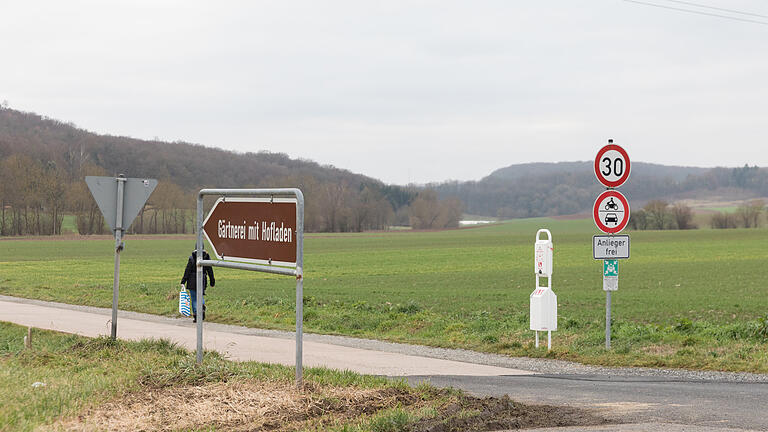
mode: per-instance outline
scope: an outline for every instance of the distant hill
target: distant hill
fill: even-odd
[[[594,177],[592,161],[580,161],[576,162],[538,163],[517,164],[495,170],[487,178],[514,180],[524,177],[556,174],[566,172],[571,172]],[[691,175],[701,175],[709,170],[706,168],[670,166],[640,162],[634,162],[632,166],[632,176],[646,178],[660,177],[680,181],[684,180]]]
[[[68,172],[74,174],[86,162],[102,168],[109,176],[121,173],[135,177],[153,177],[170,180],[185,189],[199,189],[203,187],[235,187],[254,186],[290,176],[296,177],[309,176],[321,182],[334,182],[347,181],[352,185],[369,184],[384,185],[379,180],[330,166],[322,166],[312,161],[290,158],[285,154],[265,152],[253,153],[239,153],[182,142],[147,141],[126,137],[95,134],[66,123],[35,114],[0,108],[0,159],[13,154],[25,154],[41,160],[54,161]]]
[[[455,181],[429,185],[437,190],[441,197],[456,197],[465,204],[465,211],[471,214],[505,218],[574,214],[589,211],[597,194],[604,189],[597,181],[593,172],[593,161],[517,164],[498,169],[479,181],[461,182]],[[705,168],[670,166],[638,162],[633,162],[630,179],[620,188],[637,207],[650,200],[657,199],[672,200],[694,196],[698,198],[717,195],[726,187],[742,196],[768,196],[768,170],[756,167],[726,168]]]
[[[147,141],[126,137],[96,134],[66,123],[32,113],[0,107],[0,163],[5,164],[0,171],[0,198],[3,210],[0,226],[1,233],[56,233],[56,218],[61,218],[61,212],[78,213],[88,203],[71,204],[78,200],[91,200],[82,196],[85,175],[99,175],[158,178],[160,185],[148,202],[152,208],[168,210],[160,216],[163,225],[175,208],[193,208],[195,201],[194,192],[205,187],[300,187],[307,196],[307,229],[318,231],[353,231],[384,228],[394,222],[395,212],[412,201],[417,193],[403,187],[386,185],[377,179],[307,160],[291,158],[284,154],[267,152],[239,153],[182,142]],[[40,218],[53,217],[52,221],[29,221],[30,210]],[[185,213],[180,232],[186,232],[189,217]],[[53,212],[48,210],[52,202],[61,208]],[[53,192],[54,197],[41,201],[40,197]],[[9,215],[4,210],[10,206],[15,206]],[[37,225],[54,227],[49,229],[38,229]],[[179,226],[178,221],[168,225]],[[168,233],[168,228],[158,229]],[[45,178],[45,182],[34,178]]]

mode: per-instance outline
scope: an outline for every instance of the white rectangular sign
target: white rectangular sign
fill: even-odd
[[[603,290],[606,291],[617,291],[618,289],[618,276],[604,276],[603,279]]]
[[[616,235],[612,236],[604,235],[599,235],[597,236],[593,236],[593,255],[594,259],[629,259],[630,255],[630,239],[628,235]]]

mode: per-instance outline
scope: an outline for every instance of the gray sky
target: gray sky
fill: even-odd
[[[236,151],[277,151],[362,173],[392,183],[479,179],[500,167],[523,162],[589,160],[609,137],[625,147],[634,161],[701,166],[768,165],[768,26],[673,11],[619,0],[457,1],[131,1],[29,1],[0,2],[0,101],[7,100],[11,107],[54,117],[92,131],[147,139],[182,140]],[[696,3],[768,15],[767,1],[690,0]],[[646,0],[653,3],[725,15],[667,0]],[[768,23],[768,18],[727,14]]]

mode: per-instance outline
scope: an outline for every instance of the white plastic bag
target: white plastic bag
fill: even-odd
[[[184,285],[181,285],[181,289],[179,295],[179,313],[186,317],[191,317],[190,295],[189,291],[187,291]]]

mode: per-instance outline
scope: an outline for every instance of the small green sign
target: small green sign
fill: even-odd
[[[603,272],[604,276],[614,276],[618,277],[618,260],[604,260]]]

